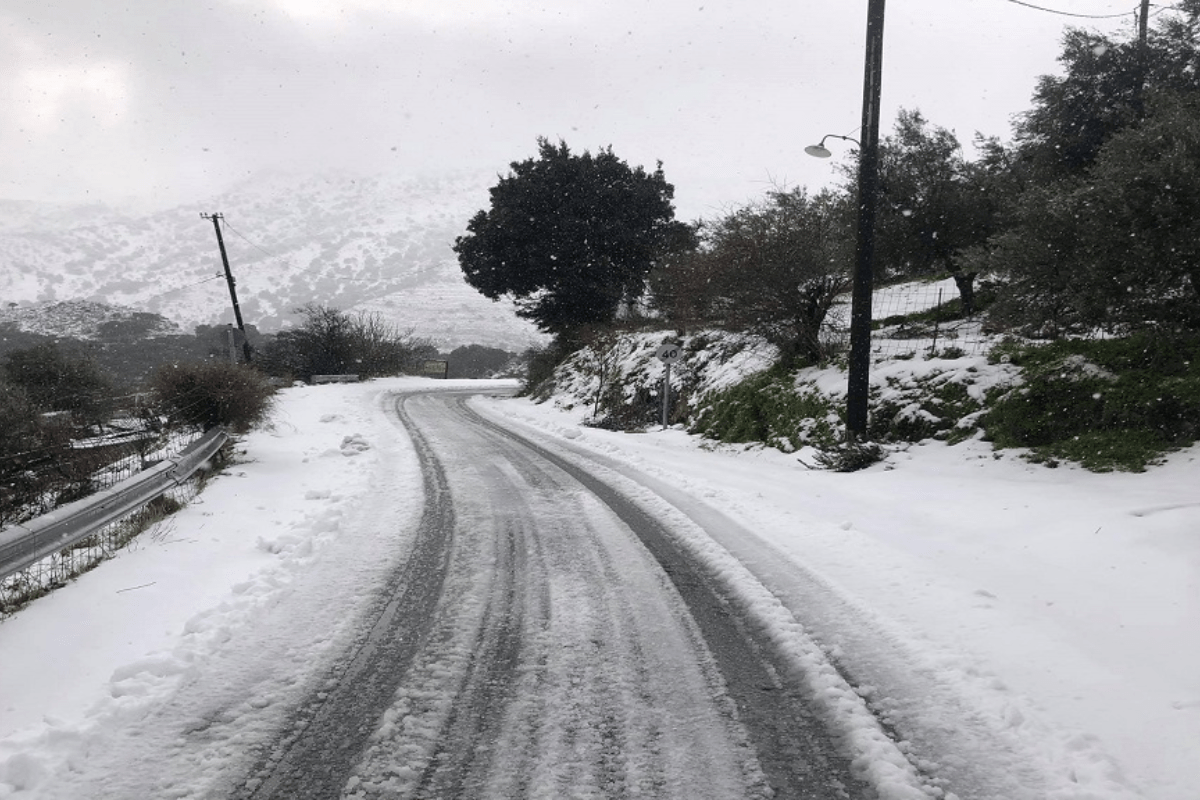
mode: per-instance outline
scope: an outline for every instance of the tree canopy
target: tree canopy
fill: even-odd
[[[848,288],[853,244],[851,209],[846,199],[827,191],[810,197],[803,189],[770,192],[766,200],[736,210],[703,227],[703,256],[709,261],[710,277],[705,288],[710,301],[710,315],[733,327],[756,332],[778,345],[785,360],[819,360],[825,355],[818,335],[838,294]]]
[[[1007,224],[973,260],[1005,285],[995,313],[1001,323],[1050,335],[1105,327],[1116,332],[1153,328],[1168,331],[1194,330],[1200,322],[1200,273],[1195,210],[1200,202],[1200,137],[1194,123],[1200,108],[1200,2],[1189,0],[1179,6],[1180,14],[1165,16],[1152,27],[1145,43],[1135,39],[1122,41],[1071,30],[1063,42],[1064,75],[1040,79],[1032,108],[1018,123],[1013,166],[1022,187],[1010,205]]]
[[[61,411],[69,412],[80,422],[87,424],[97,423],[103,420],[111,405],[112,386],[90,358],[65,352],[53,343],[45,343],[26,349],[10,351],[5,357],[4,370],[10,383],[22,389],[30,402],[42,412]]]
[[[1123,40],[1080,29],[1068,30],[1059,59],[1065,74],[1040,77],[1033,98],[1033,107],[1020,117],[1015,130],[1020,157],[1047,179],[1080,175],[1095,163],[1105,142],[1122,130],[1140,122],[1147,112],[1147,98],[1154,93],[1195,92],[1200,86],[1200,52],[1197,48],[1197,17],[1200,12],[1200,2],[1188,0],[1177,5],[1182,14],[1165,16],[1151,28],[1145,42],[1132,38]]]
[[[969,247],[983,244],[993,231],[997,210],[986,171],[975,168],[965,160],[959,140],[951,130],[929,123],[919,110],[900,109],[893,133],[882,140],[880,147],[880,168],[882,195],[875,230],[877,277],[921,277],[948,272],[954,277],[967,313],[972,313],[975,271],[964,269],[959,255]]]
[[[1009,142],[977,133],[969,157],[953,132],[928,120],[917,110],[901,109],[892,132],[879,143],[880,191],[874,234],[876,283],[951,276],[959,289],[959,302],[948,313],[971,317],[986,308],[989,327],[1038,336],[1148,332],[1193,335],[1200,327],[1200,129],[1193,123],[1200,115],[1200,0],[1184,0],[1147,20],[1146,32],[1106,35],[1071,28],[1063,37],[1059,74],[1038,78],[1029,110],[1015,119]],[[855,167],[845,169],[846,184],[817,193],[779,190],[692,227],[673,221],[672,188],[658,170],[631,169],[608,149],[576,156],[563,144],[540,139],[538,157],[514,164],[491,191],[491,209],[477,213],[454,246],[468,282],[488,297],[515,297],[520,313],[556,336],[611,321],[619,308],[649,289],[652,313],[679,331],[709,326],[758,332],[777,344],[785,359],[822,359],[822,328],[845,286],[852,258]]]
[[[660,161],[654,173],[631,167],[608,148],[573,155],[565,142],[553,143],[543,137],[538,140],[538,157],[511,163],[511,173],[490,190],[491,208],[477,212],[453,246],[467,282],[491,300],[507,296],[517,300],[519,315],[533,321],[542,331],[565,336],[589,324],[611,322],[621,305],[642,295],[647,273],[667,255],[687,248],[694,238],[689,227],[674,220],[673,186],[665,180]]]

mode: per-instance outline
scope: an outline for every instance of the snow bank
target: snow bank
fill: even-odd
[[[157,796],[182,796],[223,779],[231,760],[244,758],[238,732],[269,730],[284,699],[304,689],[280,677],[307,671],[282,669],[274,676],[232,671],[236,653],[255,649],[261,658],[318,663],[364,596],[359,589],[374,572],[403,554],[403,542],[396,540],[399,522],[420,512],[421,492],[395,492],[395,486],[421,485],[415,459],[377,406],[387,382],[327,387],[297,387],[283,390],[269,429],[246,436],[233,463],[188,506],[133,542],[126,552],[0,623],[0,797],[76,798],[85,796],[129,797],[121,783],[153,780],[162,790]],[[206,753],[171,764],[146,762],[141,770],[161,775],[122,775],[140,751],[169,752],[179,733],[147,716],[185,684],[212,743]]]
[[[681,345],[681,359],[672,366],[671,382],[672,392],[694,397],[725,388],[753,373],[768,369],[778,358],[778,349],[754,335],[716,331],[704,331],[680,337],[668,331],[660,331],[604,337],[575,353],[555,370],[552,402],[567,410],[581,405],[593,410],[598,395],[616,386],[625,403],[631,403],[639,393],[657,396],[661,389],[666,367],[654,356],[657,347],[667,343]]]

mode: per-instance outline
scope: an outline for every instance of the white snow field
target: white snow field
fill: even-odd
[[[788,613],[779,617],[780,637],[795,636],[799,627],[879,715],[911,762],[928,777],[927,795],[998,800],[1194,800],[1200,796],[1200,451],[1192,447],[1143,474],[1093,474],[1068,465],[1049,470],[977,442],[914,446],[859,474],[810,471],[794,454],[710,445],[677,429],[625,435],[580,426],[581,414],[522,399],[479,397],[472,407],[560,451],[584,453],[705,526],[716,540],[696,544],[718,571],[735,572],[747,593],[769,592]],[[385,406],[389,391],[470,385],[486,393],[512,384],[391,379],[362,384],[288,388],[280,394],[271,428],[244,437],[238,459],[187,507],[119,556],[0,623],[0,798],[84,798],[90,781],[128,769],[155,770],[170,797],[204,797],[241,755],[240,745],[274,728],[307,667],[332,650],[421,512],[422,493],[416,456]],[[193,719],[192,732],[219,724],[224,732],[208,746],[181,746],[156,719]]]

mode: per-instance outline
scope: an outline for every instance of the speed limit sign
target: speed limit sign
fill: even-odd
[[[681,349],[678,345],[664,344],[657,348],[656,353],[656,357],[665,364],[670,364],[678,362],[681,357]]]
[[[671,365],[679,361],[681,357],[681,347],[673,344],[663,344],[656,349],[655,355],[664,365],[662,400],[662,426],[664,430],[668,427],[668,414],[671,391],[670,387]]]

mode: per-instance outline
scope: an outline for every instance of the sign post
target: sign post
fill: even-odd
[[[671,365],[681,359],[681,348],[677,345],[665,344],[657,348],[655,355],[664,365],[664,376],[662,398],[662,427],[665,431],[668,426],[668,418],[669,406]]]

